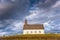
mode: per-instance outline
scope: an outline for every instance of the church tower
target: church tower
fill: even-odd
[[[25,19],[24,27],[28,25],[27,23],[27,19]]]

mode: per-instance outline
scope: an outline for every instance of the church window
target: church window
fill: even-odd
[[[41,33],[41,31],[38,32]]]
[[[37,33],[37,31],[34,32]]]
[[[33,33],[32,30],[31,33]]]

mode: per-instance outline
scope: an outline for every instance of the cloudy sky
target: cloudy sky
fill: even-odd
[[[18,34],[22,34],[23,26],[25,18],[26,19],[27,19],[29,24],[44,24],[44,27],[45,33],[58,33],[59,35],[60,31],[60,0],[0,0],[0,36],[5,35],[9,35]]]

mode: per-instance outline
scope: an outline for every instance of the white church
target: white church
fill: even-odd
[[[28,24],[26,19],[24,25],[23,30],[23,34],[44,34],[44,28],[43,24]]]

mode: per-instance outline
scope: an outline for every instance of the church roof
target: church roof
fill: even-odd
[[[29,24],[25,25],[23,29],[44,29],[44,28],[43,24]]]

